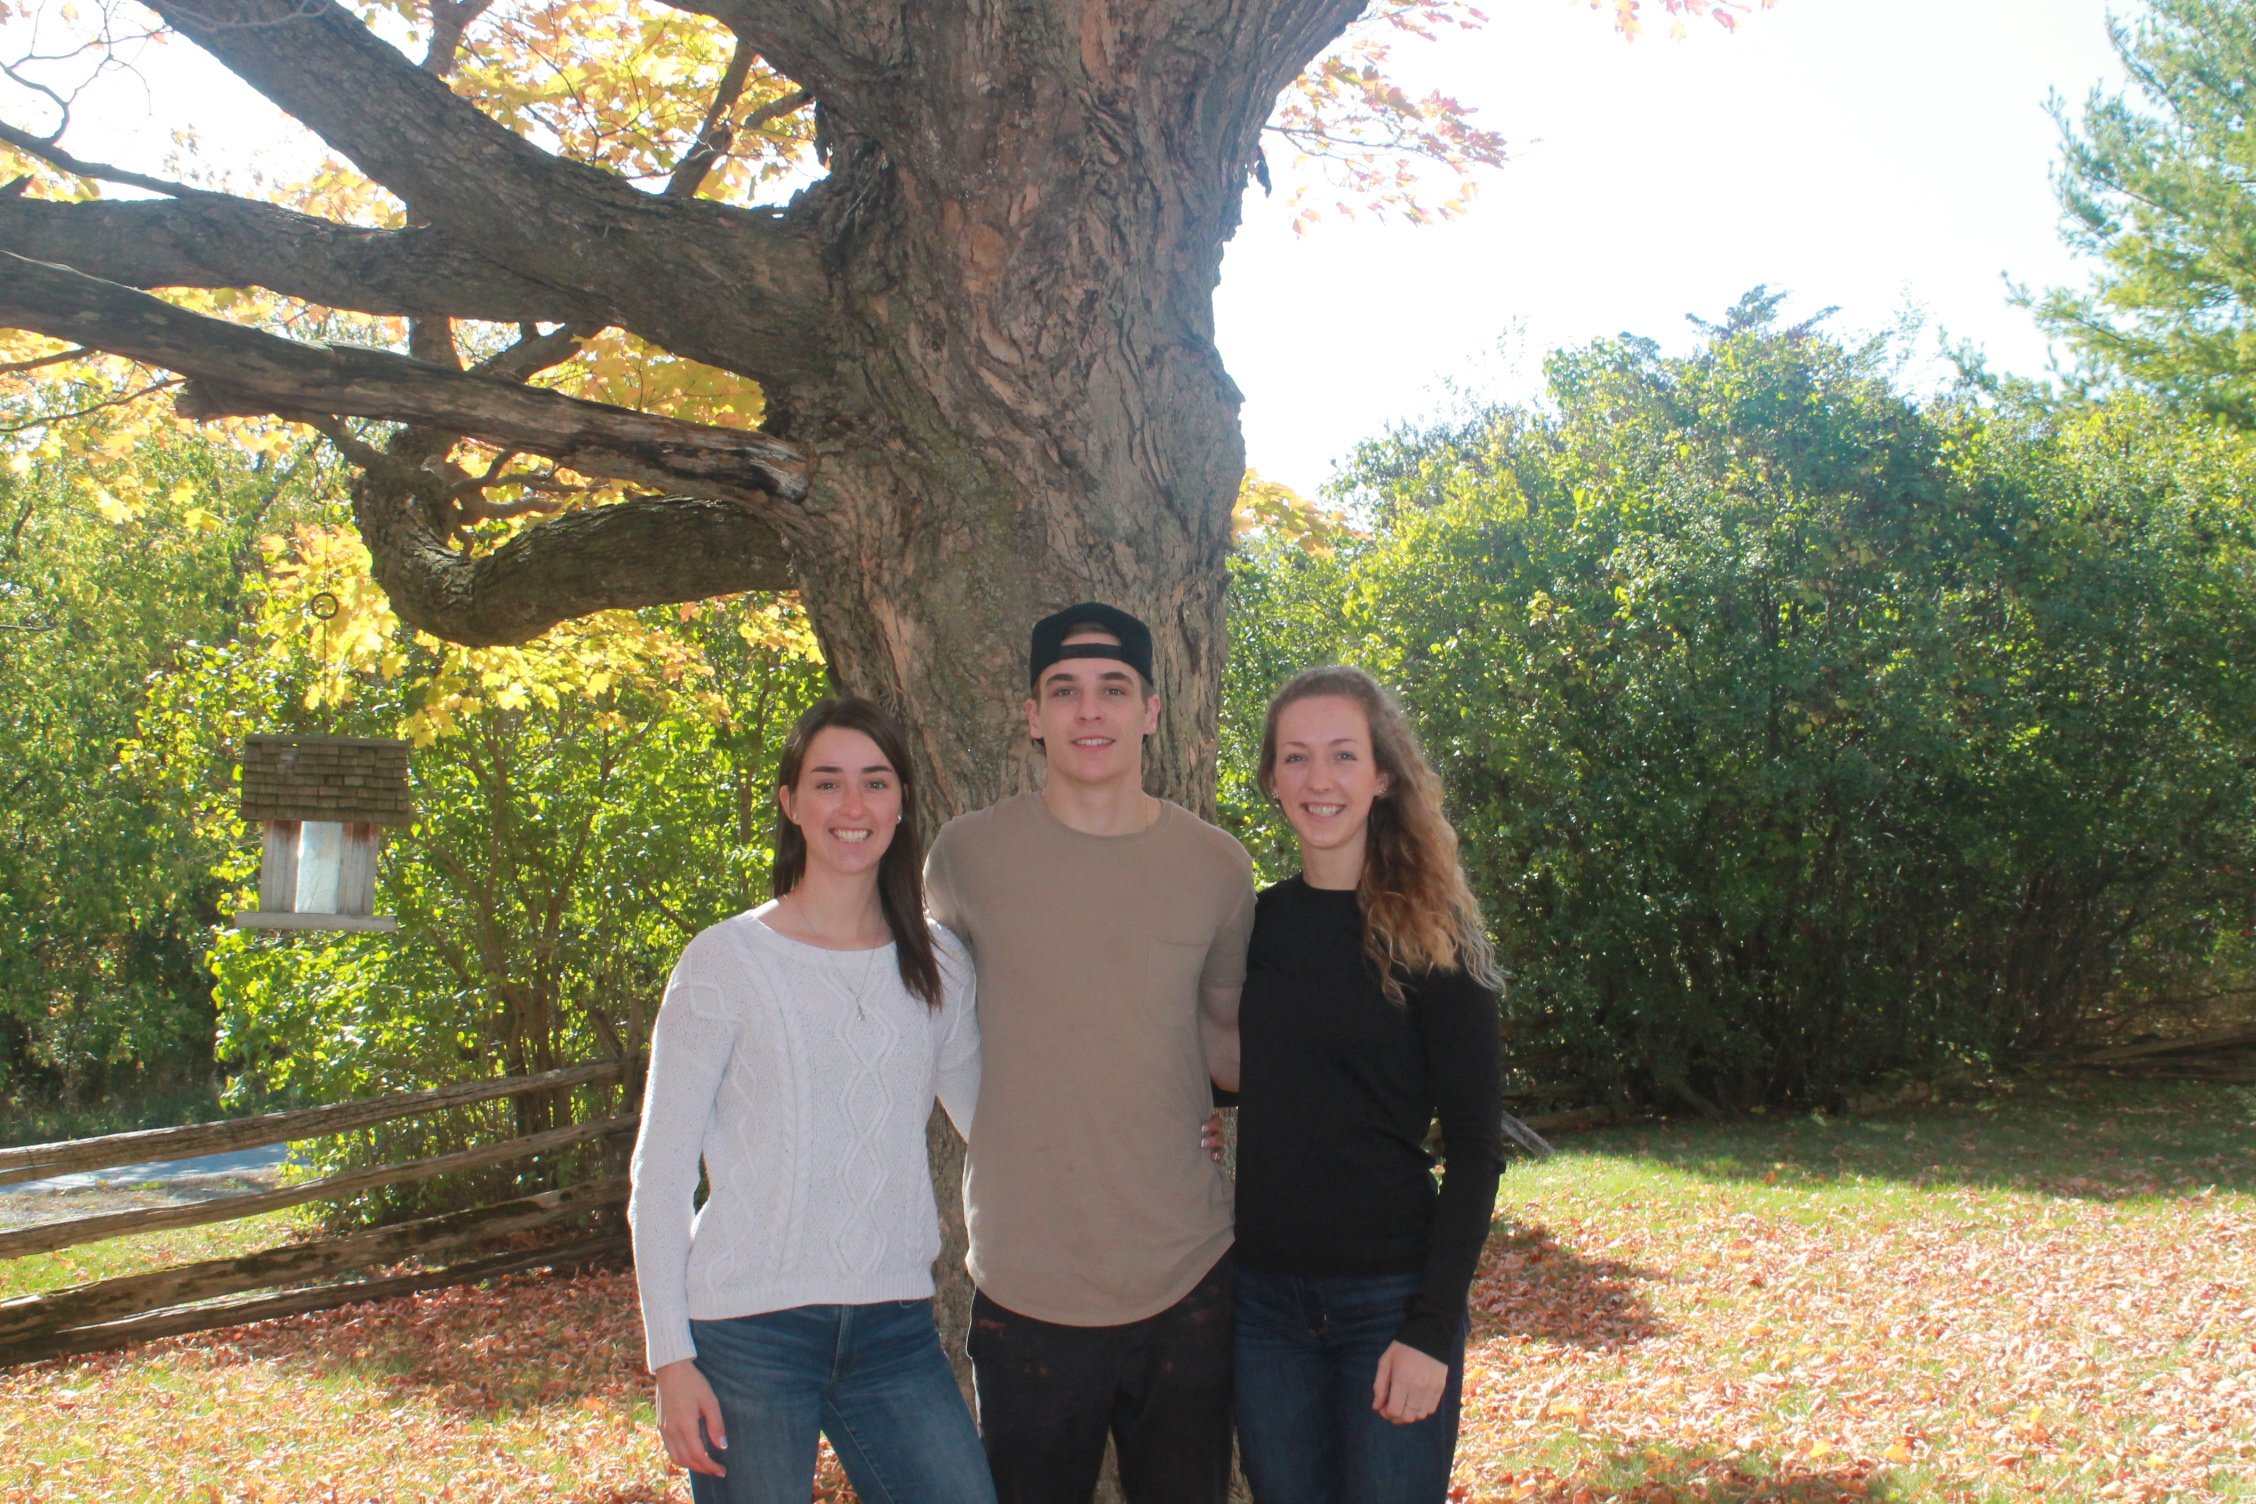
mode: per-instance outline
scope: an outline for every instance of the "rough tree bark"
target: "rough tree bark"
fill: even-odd
[[[55,204],[0,190],[0,251],[55,266],[0,262],[0,322],[147,359],[187,375],[190,413],[271,412],[317,420],[364,465],[355,507],[381,583],[410,624],[460,642],[521,641],[574,614],[796,582],[839,682],[903,711],[934,814],[972,809],[1025,785],[1033,768],[1018,717],[1026,626],[1042,613],[1083,597],[1115,601],[1152,622],[1165,715],[1147,762],[1151,786],[1200,809],[1213,801],[1229,518],[1243,468],[1237,394],[1213,346],[1212,298],[1262,126],[1282,89],[1364,6],[1356,0],[671,0],[716,20],[813,98],[829,148],[829,175],[782,210],[732,208],[678,192],[652,194],[515,137],[328,0],[149,0],[163,17],[404,202],[411,229],[371,231],[183,187],[151,202]],[[336,308],[394,315],[623,328],[660,347],[758,380],[767,398],[765,432],[703,430],[510,385],[553,356],[559,333],[527,327],[525,359],[488,374],[371,352],[311,349],[158,306],[129,288],[258,286]],[[469,557],[448,522],[464,477],[443,463],[451,436],[468,434],[669,494],[536,522],[491,556]],[[414,424],[382,451],[354,443],[334,420],[348,414]],[[943,1185],[959,1168],[937,1134]]]
[[[545,152],[489,119],[336,5],[297,0],[154,0],[165,18],[406,203],[412,229],[367,230],[185,187],[154,202],[68,204],[0,196],[0,250],[56,266],[0,265],[0,320],[149,360],[189,375],[187,412],[390,418],[417,425],[398,464],[365,449],[357,512],[384,587],[410,623],[457,641],[518,641],[569,615],[795,581],[841,683],[910,712],[921,766],[940,812],[978,806],[1026,782],[1029,753],[1014,727],[1023,628],[1042,611],[1087,595],[1121,602],[1156,623],[1166,714],[1151,757],[1153,786],[1201,807],[1211,801],[1228,519],[1242,467],[1236,393],[1213,348],[1211,300],[1260,128],[1281,89],[1362,8],[1357,0],[1127,0],[1010,4],[677,0],[718,21],[813,98],[830,144],[829,176],[780,212],[642,192],[608,173]],[[757,379],[767,395],[766,433],[696,430],[399,357],[307,348],[153,306],[127,287],[249,285],[354,311],[627,329],[660,347]],[[448,527],[444,447],[466,434],[668,495],[534,524],[499,554],[472,559]]]

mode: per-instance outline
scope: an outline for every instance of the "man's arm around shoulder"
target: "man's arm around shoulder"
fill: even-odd
[[[952,931],[969,946],[971,934],[964,918],[953,857],[955,821],[951,820],[936,834],[927,850],[924,877],[926,903],[930,918]]]
[[[1212,1083],[1223,1091],[1233,1093],[1238,1089],[1240,1070],[1239,1009],[1245,972],[1245,960],[1255,915],[1256,904],[1250,859],[1239,843],[1231,839],[1240,892],[1239,901],[1230,908],[1216,936],[1200,986],[1199,1021],[1202,1044]]]
[[[1233,1093],[1238,1090],[1240,1070],[1239,1005],[1243,985],[1201,984],[1199,1022],[1202,1043],[1211,1081],[1223,1091]]]

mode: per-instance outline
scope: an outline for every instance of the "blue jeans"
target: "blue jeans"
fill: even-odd
[[[717,1393],[730,1446],[712,1450],[727,1476],[690,1475],[692,1498],[699,1504],[806,1504],[815,1470],[818,1432],[828,1436],[858,1496],[867,1504],[994,1504],[995,1496],[978,1436],[940,1343],[930,1300],[810,1306],[717,1321],[692,1321],[697,1367]]]
[[[1257,1504],[1437,1504],[1446,1497],[1457,1437],[1464,1358],[1464,1329],[1449,1357],[1450,1375],[1436,1412],[1422,1421],[1398,1426],[1372,1410],[1373,1390],[1379,1359],[1394,1340],[1420,1282],[1417,1275],[1355,1277],[1281,1276],[1240,1268],[1236,1305],[1234,1398],[1241,1462]]]

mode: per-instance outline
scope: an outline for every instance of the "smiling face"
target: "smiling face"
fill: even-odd
[[[1280,803],[1302,846],[1304,868],[1322,867],[1337,875],[1360,872],[1371,804],[1388,790],[1389,782],[1374,760],[1369,723],[1360,703],[1340,695],[1315,695],[1291,701],[1279,711],[1276,724],[1276,758],[1269,792]]]
[[[875,741],[866,733],[843,726],[828,726],[810,740],[796,785],[777,790],[783,816],[799,828],[806,846],[808,868],[844,874],[874,873],[895,835],[903,809],[899,776]]]
[[[1159,697],[1148,692],[1137,670],[1114,658],[1066,658],[1044,670],[1026,710],[1030,735],[1042,742],[1050,774],[1078,784],[1097,786],[1115,782],[1141,782],[1142,739],[1156,730],[1160,709]],[[1118,643],[1113,634],[1083,630],[1066,637],[1066,645],[1082,642]]]

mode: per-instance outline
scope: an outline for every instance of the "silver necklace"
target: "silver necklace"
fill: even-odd
[[[882,964],[891,952],[891,946],[881,946],[867,951],[858,977],[850,987],[844,987],[858,1018],[867,1017],[867,1004],[881,974]]]

